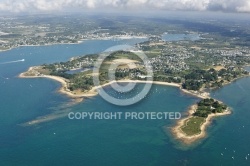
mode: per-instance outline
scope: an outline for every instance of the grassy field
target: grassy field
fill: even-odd
[[[192,136],[200,133],[201,131],[200,126],[205,122],[205,118],[201,117],[193,117],[189,119],[186,122],[185,126],[184,126],[181,128],[184,133],[189,136]]]

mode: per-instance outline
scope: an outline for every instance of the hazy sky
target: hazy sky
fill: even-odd
[[[152,11],[157,10],[170,11],[174,10],[175,11],[211,11],[234,12],[250,12],[250,0],[0,0],[0,12],[16,12],[14,13],[23,12],[55,12],[67,10],[68,11],[84,11],[88,10],[95,11],[106,10],[129,11],[139,11],[137,10],[146,11]]]

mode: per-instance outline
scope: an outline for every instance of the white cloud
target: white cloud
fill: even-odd
[[[66,9],[70,9],[74,10],[75,8],[80,9],[93,9],[91,10],[98,9],[106,9],[129,10],[127,9],[134,10],[184,10],[207,11],[205,10],[218,11],[246,12],[250,12],[250,0],[0,0],[0,11],[15,12],[40,11],[56,11]]]
[[[247,2],[246,3],[244,6],[238,7],[237,6],[237,11],[242,12],[250,12],[250,0]]]
[[[249,6],[246,5],[250,3],[249,2],[250,0],[210,0],[208,7],[209,10],[215,10],[230,11],[243,12],[242,8],[243,10],[243,7],[245,11],[246,9],[246,11],[250,9]]]

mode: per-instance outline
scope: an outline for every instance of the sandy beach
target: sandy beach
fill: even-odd
[[[185,144],[189,145],[201,139],[206,137],[207,136],[206,129],[210,124],[215,117],[228,115],[232,113],[230,110],[226,110],[224,113],[220,113],[212,114],[208,115],[208,116],[205,121],[200,127],[201,131],[199,134],[191,136],[187,136],[182,130],[181,127],[184,126],[184,125],[189,118],[193,117],[192,115],[195,111],[197,109],[197,105],[195,104],[190,107],[188,111],[188,117],[183,119],[179,120],[175,126],[171,128],[171,131],[175,138],[180,141],[184,143]]]
[[[132,80],[126,80],[112,81],[108,83],[101,85],[97,87],[93,87],[90,91],[86,92],[76,91],[73,92],[68,89],[68,83],[70,81],[66,79],[61,77],[48,75],[34,76],[28,76],[25,74],[31,72],[37,67],[31,67],[25,72],[20,74],[19,77],[22,78],[47,78],[52,79],[61,83],[62,87],[59,90],[59,92],[65,94],[70,97],[72,98],[91,97],[95,96],[98,94],[97,91],[98,88],[103,87],[110,85],[115,82],[126,83],[132,82],[135,83],[150,83],[160,85],[177,87],[184,93],[195,96],[202,99],[211,97],[209,95],[211,94],[204,92],[199,92],[195,93],[184,89],[182,89],[181,84],[176,83],[172,83],[156,81],[152,81]]]
[[[137,83],[145,83],[143,84],[148,83],[150,83],[160,85],[172,86],[177,87],[181,87],[181,85],[176,83],[168,83],[166,82],[152,81],[153,82],[149,81],[135,80],[120,80],[116,82],[120,83],[118,82],[123,83],[130,83],[128,82]],[[113,82],[115,81],[111,82],[107,84],[105,84],[105,86],[109,85],[113,83],[115,83]]]
[[[185,93],[202,99],[210,98],[210,94],[208,92],[200,91],[202,92],[197,92],[195,93],[188,90],[184,89],[180,86],[180,90]]]
[[[66,79],[61,77],[48,75],[34,76],[27,76],[24,74],[31,71],[35,68],[34,67],[30,67],[27,72],[22,73],[17,77],[22,78],[45,78],[52,79],[61,83],[61,89],[60,87],[59,92],[65,94],[70,97],[72,98],[76,98],[91,97],[97,95],[97,92],[95,90],[96,88],[91,89],[89,92],[81,93],[73,92],[68,89],[68,84],[69,80]]]
[[[126,80],[112,81],[108,83],[99,86],[93,87],[90,91],[86,92],[76,91],[73,92],[68,89],[68,84],[69,80],[66,79],[61,77],[48,75],[34,76],[27,76],[27,74],[32,74],[34,70],[37,67],[31,67],[25,72],[20,74],[19,77],[22,78],[45,78],[52,79],[61,83],[62,86],[59,90],[60,93],[65,94],[79,102],[82,102],[84,97],[92,97],[97,95],[98,94],[97,89],[101,87],[104,87],[110,85],[115,82],[122,83],[127,83],[131,82],[136,83],[150,83],[160,85],[177,87],[178,88],[184,93],[195,96],[202,99],[209,98],[211,94],[201,91],[203,92],[193,92],[183,89],[182,90],[181,84],[156,81],[152,81],[130,80]],[[181,129],[181,128],[186,122],[189,118],[191,118],[197,107],[198,106],[194,105],[189,108],[188,113],[188,117],[184,119],[182,119],[178,121],[176,126],[171,129],[171,130],[173,134],[176,139],[181,141],[186,144],[191,144],[196,141],[206,136],[206,131],[205,131],[207,127],[211,122],[214,117],[220,116],[227,115],[231,113],[230,111],[227,111],[223,113],[211,114],[207,117],[206,121],[202,124],[201,129],[201,133],[197,135],[191,136],[187,136]],[[61,116],[66,116],[64,115],[54,115],[44,118],[40,118],[30,122],[26,123],[26,125],[38,124],[39,123],[48,121]]]
[[[180,89],[181,85],[176,83],[171,83],[155,81],[151,82],[151,81],[131,80],[126,80],[112,81],[108,83],[95,87],[94,87],[90,90],[88,92],[84,92],[76,91],[73,92],[68,89],[68,84],[69,80],[66,79],[61,77],[48,75],[34,76],[27,76],[27,73],[31,72],[37,67],[30,67],[26,72],[22,73],[17,77],[22,78],[45,78],[52,79],[61,83],[62,86],[61,87],[59,90],[60,93],[65,94],[70,97],[72,98],[76,98],[91,97],[95,96],[98,94],[97,91],[98,88],[103,87],[110,85],[115,82],[122,83],[127,83],[131,82],[136,83],[151,83],[161,85],[179,87]]]
[[[93,87],[90,91],[86,92],[73,92],[68,89],[68,84],[69,80],[66,79],[61,77],[48,75],[34,76],[27,76],[27,74],[29,74],[37,67],[33,66],[35,67],[30,67],[26,72],[22,73],[17,77],[22,78],[44,78],[51,79],[57,81],[61,83],[61,86],[59,90],[58,89],[59,93],[60,93],[64,94],[73,99],[75,104],[83,101],[84,97],[92,97],[97,95],[98,94],[97,91],[98,88],[107,86],[115,82],[116,81],[112,81],[108,83],[95,87]],[[67,113],[57,113],[49,115],[43,117],[39,117],[36,119],[20,125],[24,126],[27,126],[34,125],[46,122],[57,119],[63,117],[67,116]],[[139,83],[151,83],[155,84],[168,86],[179,87],[180,89],[181,85],[180,84],[172,83],[161,82],[155,81],[155,82],[136,80],[119,80],[118,83],[126,83],[130,82]]]

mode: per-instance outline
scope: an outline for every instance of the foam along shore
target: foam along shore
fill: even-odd
[[[200,127],[201,132],[198,134],[190,136],[186,135],[182,130],[182,127],[186,124],[189,119],[193,117],[193,113],[195,112],[197,108],[197,104],[195,104],[190,107],[188,111],[188,117],[187,117],[183,119],[179,120],[175,126],[171,128],[171,131],[174,137],[178,140],[185,144],[189,145],[201,139],[206,137],[207,135],[206,130],[207,128],[215,117],[223,116],[228,115],[232,113],[231,110],[228,109],[226,110],[222,113],[217,113],[209,114],[205,121]]]

